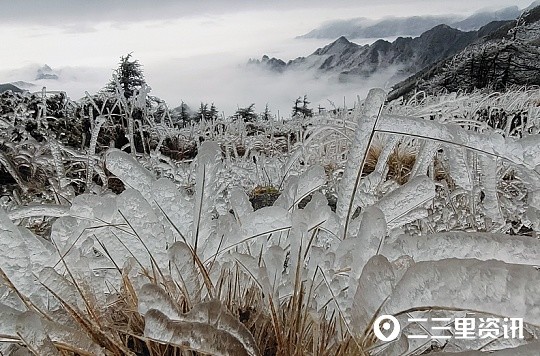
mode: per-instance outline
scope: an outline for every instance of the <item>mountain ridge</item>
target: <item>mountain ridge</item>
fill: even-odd
[[[525,12],[519,19],[503,24],[455,54],[439,61],[427,67],[393,86],[388,98],[391,100],[410,95],[412,92],[420,90],[429,93],[434,93],[442,91],[469,91],[488,87],[494,90],[505,90],[508,86],[540,85],[540,30],[540,5]]]
[[[369,45],[359,45],[342,36],[327,45],[316,50],[306,57],[300,57],[286,62],[280,59],[263,56],[261,60],[249,59],[248,65],[260,67],[275,72],[281,73],[288,70],[315,70],[316,72],[338,74],[340,80],[346,80],[350,76],[370,76],[381,70],[397,69],[395,81],[403,79],[444,58],[455,54],[485,34],[507,24],[505,22],[489,23],[489,31],[482,28],[477,31],[462,31],[443,24],[434,27],[417,37],[399,37],[392,42],[380,39]]]
[[[419,36],[424,32],[440,24],[445,24],[463,31],[468,31],[477,30],[481,27],[493,21],[504,21],[517,18],[523,12],[515,5],[492,11],[479,11],[469,16],[465,17],[451,14],[445,15],[432,15],[401,17],[388,17],[377,20],[373,20],[363,17],[355,18],[344,20],[336,20],[328,22],[318,27],[303,35],[297,36],[298,39],[310,38],[325,39],[332,39],[340,36],[344,36],[350,39],[361,38],[381,38],[397,36]]]

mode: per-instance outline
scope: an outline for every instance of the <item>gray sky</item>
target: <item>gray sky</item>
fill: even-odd
[[[516,5],[523,9],[533,0],[380,0],[376,2],[360,0],[269,0],[265,1],[243,0],[187,0],[182,1],[118,0],[20,0],[16,1],[0,0],[0,81],[31,80],[38,65],[47,64],[61,73],[62,81],[42,83],[50,89],[64,89],[74,98],[80,97],[85,91],[95,92],[107,82],[121,55],[131,52],[143,64],[147,81],[152,88],[152,94],[162,97],[174,106],[183,100],[195,106],[202,100],[213,101],[228,113],[237,107],[255,102],[261,111],[267,101],[272,106],[274,97],[278,107],[287,95],[291,102],[298,96],[311,91],[322,97],[336,93],[343,94],[340,88],[311,81],[299,82],[292,78],[282,80],[284,88],[276,87],[275,79],[251,78],[237,67],[251,57],[260,58],[264,53],[286,59],[309,54],[329,41],[305,40],[294,40],[295,36],[306,33],[326,21],[359,17],[378,18],[388,16],[406,16],[432,14],[470,14],[482,8],[494,9]],[[274,88],[267,92],[266,87]]]

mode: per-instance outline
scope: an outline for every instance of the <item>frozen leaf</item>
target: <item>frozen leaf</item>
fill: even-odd
[[[292,209],[305,197],[319,189],[322,185],[326,183],[326,177],[323,166],[312,166],[299,176],[290,176],[285,183],[283,190],[274,204],[274,206],[282,207],[290,211]]]
[[[120,150],[111,148],[106,153],[106,168],[117,177],[128,187],[138,190],[147,200],[151,201],[151,192],[155,179],[152,174],[138,163],[134,157]]]
[[[172,279],[180,284],[188,300],[196,299],[200,292],[200,282],[199,278],[200,274],[194,262],[193,253],[189,247],[189,246],[182,242],[175,242],[168,250],[171,274]]]
[[[473,170],[469,162],[468,152],[465,148],[449,146],[444,148],[445,153],[448,161],[448,168],[447,172],[458,186],[468,191],[471,191],[473,187],[473,179],[472,174]]]
[[[353,300],[351,314],[352,326],[357,333],[363,333],[370,324],[371,320],[376,314],[379,309],[386,299],[392,292],[394,288],[395,278],[391,264],[384,256],[376,255],[369,260],[363,269],[362,273],[358,282],[358,286]]]
[[[419,262],[411,266],[396,286],[380,314],[397,314],[404,311],[419,308],[469,310],[516,318],[523,318],[524,322],[537,325],[540,321],[540,309],[538,305],[538,295],[540,295],[540,274],[534,267],[521,265],[511,264],[493,260],[487,261],[481,261],[474,259],[443,259],[445,260]]]
[[[402,186],[386,195],[375,205],[383,211],[387,222],[390,228],[399,227],[395,224],[398,219],[402,219],[410,212],[421,207],[435,197],[435,185],[432,179],[426,176],[417,176]]]
[[[191,230],[191,226],[193,222],[193,202],[189,201],[186,196],[179,191],[171,180],[165,178],[161,178],[152,186],[152,195],[155,202],[158,206],[156,210],[158,217],[163,215],[159,213],[160,211],[167,216],[162,219],[162,225],[171,227],[173,235],[174,234],[180,233],[183,238],[187,238]]]
[[[150,259],[150,255],[158,263],[160,267],[166,267],[167,262],[166,253],[167,244],[172,239],[166,235],[163,226],[157,217],[149,203],[143,197],[138,191],[131,189],[127,189],[117,197],[117,206],[120,211],[132,230],[134,235],[128,234],[117,234],[121,236],[129,237],[129,241],[126,241],[126,247],[134,255],[147,267],[151,266]]]
[[[189,313],[183,314],[176,320],[168,318],[165,314],[153,308],[145,313],[145,325],[144,336],[157,341],[209,354],[232,355],[260,355],[252,335],[240,321],[227,312],[219,301],[213,301],[197,304]]]
[[[368,94],[361,112],[356,113],[357,126],[352,146],[349,150],[346,166],[343,175],[338,192],[338,200],[336,212],[340,219],[346,219],[352,212],[349,211],[352,205],[352,199],[354,199],[354,193],[360,181],[360,177],[363,163],[369,147],[380,112],[386,98],[386,93],[381,89],[372,89]]]
[[[478,160],[481,168],[482,168],[480,176],[480,187],[483,193],[482,203],[486,216],[497,222],[504,222],[504,219],[501,213],[497,191],[497,163],[495,158],[483,155],[480,155]]]
[[[480,232],[471,233],[457,231],[434,234],[428,234],[416,236],[401,235],[394,241],[385,245],[381,253],[391,260],[396,259],[402,255],[410,255],[416,262],[423,261],[438,260],[450,258],[460,258],[464,259],[473,258],[484,260],[494,259],[514,264],[540,265],[540,240],[533,237]]]
[[[182,312],[178,309],[178,304],[174,302],[170,296],[161,288],[154,284],[150,284],[143,285],[138,294],[138,310],[140,314],[144,316],[149,310],[154,309],[159,310],[170,319],[180,320]]]
[[[43,269],[39,275],[39,280],[44,286],[53,291],[60,298],[62,302],[69,304],[72,308],[76,308],[83,309],[85,305],[75,285],[70,281],[69,281],[57,272],[51,267],[48,267]]]
[[[60,355],[59,351],[56,348],[47,334],[41,319],[36,313],[28,311],[18,316],[17,321],[17,331],[26,346],[36,355]]]
[[[188,242],[194,249],[196,253],[199,247],[204,245],[209,238],[212,232],[213,217],[216,206],[215,200],[219,192],[218,179],[218,173],[221,168],[221,151],[218,145],[214,142],[204,142],[199,149],[196,160],[197,168],[194,201],[194,206],[192,236],[192,240]]]

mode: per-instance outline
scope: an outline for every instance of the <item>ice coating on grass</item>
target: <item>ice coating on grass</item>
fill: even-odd
[[[351,314],[352,326],[356,333],[363,333],[370,323],[371,319],[384,302],[387,297],[391,294],[394,288],[395,278],[391,264],[384,256],[376,255],[371,258],[365,266],[359,279],[357,289],[353,299]]]
[[[497,133],[492,132],[485,134],[466,130],[457,125],[449,124],[444,124],[422,118],[398,116],[394,115],[383,115],[377,123],[377,129],[384,132],[388,132],[416,137],[428,138],[439,142],[443,144],[451,144],[459,146],[466,147],[489,154],[506,156],[505,141],[504,137]]]
[[[12,284],[22,293],[26,295],[31,295],[38,288],[35,284],[32,269],[32,262],[31,264],[29,249],[26,242],[22,237],[17,226],[14,225],[8,217],[4,210],[0,208],[0,251],[8,253],[0,253],[0,267]],[[0,279],[4,285],[3,278]]]
[[[326,177],[323,166],[313,166],[298,176],[290,176],[286,181],[284,185],[283,190],[273,206],[279,206],[291,211],[301,200],[321,187],[322,185],[326,183]]]
[[[376,207],[372,206],[367,208],[362,214],[359,229],[357,234],[341,241],[335,253],[337,268],[341,268],[350,267],[349,277],[357,281],[360,276],[364,267],[370,258],[378,253],[379,248],[383,245],[384,240],[387,230],[384,213]]]
[[[376,206],[383,211],[386,221],[390,228],[397,227],[394,222],[405,216],[411,211],[423,206],[427,202],[431,201],[435,196],[435,185],[432,179],[426,176],[417,176],[402,186],[386,195],[380,199]]]
[[[433,165],[433,158],[437,152],[440,145],[438,142],[431,140],[422,140],[420,147],[416,155],[415,162],[411,170],[410,177],[415,177],[419,175],[426,175],[428,171],[429,166]]]
[[[47,355],[60,355],[60,352],[56,348],[47,334],[41,319],[35,312],[27,311],[18,316],[17,321],[17,331],[26,346],[36,354]]]
[[[485,133],[480,133],[464,129],[456,125],[439,123],[437,122],[420,118],[391,115],[383,115],[377,123],[376,129],[384,132],[431,139],[446,145],[451,145],[471,149],[482,154],[501,157],[509,161],[523,166],[531,170],[540,164],[540,135],[528,135],[521,139],[505,138],[500,134],[492,131]]]
[[[0,322],[0,335],[5,335],[3,336],[17,338],[17,318],[21,315],[21,311],[13,308],[2,303],[0,303],[0,320],[3,322]]]
[[[354,196],[355,187],[359,181],[359,177],[363,162],[368,150],[375,126],[379,117],[379,113],[387,95],[383,89],[371,89],[368,94],[361,113],[356,113],[357,126],[352,146],[349,150],[347,161],[338,192],[338,201],[336,211],[339,218],[343,219],[347,218],[349,207]]]
[[[151,266],[150,257],[161,267],[166,267],[167,263],[166,250],[168,242],[172,243],[170,236],[167,236],[163,227],[150,205],[137,190],[127,189],[117,197],[118,209],[129,225],[128,229],[128,233],[119,232],[122,236],[129,237],[126,241],[126,246],[139,260],[142,263],[147,267]]]
[[[128,187],[138,190],[147,200],[151,201],[151,194],[152,186],[155,181],[155,177],[146,169],[139,164],[136,159],[127,153],[114,148],[110,148],[105,155],[107,169],[117,177]]]
[[[199,278],[200,274],[198,268],[196,267],[192,252],[188,245],[179,241],[173,244],[168,250],[171,277],[179,284],[188,301],[197,300],[201,292],[200,282]]]
[[[197,168],[194,201],[192,236],[190,243],[196,252],[199,247],[204,245],[209,238],[212,232],[212,221],[214,212],[216,207],[215,200],[219,192],[218,179],[218,174],[221,168],[221,151],[219,146],[214,142],[207,141],[203,143],[199,149],[196,160]]]
[[[67,345],[71,348],[78,351],[82,354],[89,354],[99,356],[106,356],[104,351],[98,344],[97,345],[87,333],[79,329],[48,320],[43,320],[44,327],[50,339],[54,342],[62,343]]]
[[[380,181],[377,183],[381,183],[383,179],[386,175],[385,172],[388,166],[388,160],[390,156],[394,150],[399,141],[399,137],[396,135],[392,135],[387,138],[384,142],[383,148],[378,157],[376,165],[373,172],[376,172],[380,178]]]
[[[205,323],[196,323],[170,319],[164,314],[157,310],[153,309],[146,314],[144,336],[153,341],[165,344],[208,354],[248,356],[249,355],[241,343],[241,342],[225,331],[214,328],[213,326]]]
[[[54,292],[60,300],[58,301],[69,304],[71,308],[78,309],[84,309],[85,305],[80,294],[75,285],[50,267],[45,267],[39,274],[39,282],[43,284],[48,289]]]
[[[92,220],[94,225],[105,225],[112,221],[113,217],[118,213],[117,210],[116,197],[105,196],[101,196],[90,194],[81,194],[81,195],[74,197],[70,208],[69,215],[70,216],[83,220],[87,219]]]
[[[66,216],[69,211],[69,206],[60,205],[52,204],[32,204],[24,206],[8,211],[8,215],[11,220],[16,220],[25,218],[30,217],[38,216],[57,217]]]
[[[341,224],[336,214],[333,212],[328,204],[327,198],[321,192],[317,192],[312,195],[310,202],[304,207],[303,211],[306,215],[307,228],[310,232],[318,229],[316,241],[312,241],[314,245],[324,246],[332,243],[337,237],[331,233],[340,230]]]
[[[142,285],[142,287],[137,294],[138,300],[138,310],[140,314],[144,316],[149,310],[154,309],[159,310],[170,319],[180,320],[182,312],[178,308],[178,304],[174,302],[170,296],[161,288],[154,284],[149,284]]]
[[[534,267],[522,265],[510,264],[496,260],[482,261],[475,259],[443,259],[445,260],[418,262],[411,266],[397,284],[387,302],[381,310],[380,314],[397,314],[407,310],[419,308],[444,308],[460,310],[472,310],[497,315],[518,318],[523,318],[524,322],[535,324],[540,320],[540,309],[538,305],[538,300],[540,293],[540,274]]]
[[[157,309],[150,309],[145,314],[145,326],[144,335],[155,340],[176,345],[182,345],[194,350],[211,354],[236,355],[259,355],[258,349],[251,333],[240,321],[229,313],[219,301],[214,300],[207,302],[202,302],[193,307],[188,313],[180,315],[178,319],[172,319]]]
[[[482,205],[486,216],[497,222],[504,222],[504,221],[499,204],[497,189],[498,178],[497,180],[497,163],[495,157],[480,155],[478,161],[481,168],[482,168],[480,176],[480,187],[483,193]]]
[[[271,234],[279,236],[279,232],[289,229],[292,224],[290,213],[282,207],[273,206],[271,207],[266,207],[245,215],[243,219],[246,223],[242,225],[239,234],[232,234],[228,236],[224,245],[221,251],[226,251],[237,246],[242,243],[256,244],[262,246],[266,246],[266,237]]]
[[[514,141],[508,140],[507,149],[509,152],[513,152],[516,156],[520,158],[522,157],[522,161],[525,162],[528,167],[533,168],[540,165],[540,135],[527,135],[520,139]]]
[[[253,212],[254,210],[244,189],[239,187],[231,188],[229,201],[235,216],[235,217],[241,224],[245,222],[245,216]]]
[[[388,259],[393,260],[403,255],[408,255],[418,262],[451,258],[460,258],[464,259],[475,258],[483,261],[494,259],[514,264],[540,265],[540,240],[529,236],[510,235],[495,233],[478,232],[470,233],[458,231],[448,232],[415,236],[401,235],[393,241],[384,245],[382,252]]]
[[[468,152],[465,148],[461,147],[456,147],[448,145],[448,146],[444,148],[445,155],[447,159],[449,167],[447,171],[457,185],[462,188],[468,191],[471,191],[473,187],[473,179],[472,174],[473,170],[469,163]]]
[[[49,338],[53,342],[58,342],[79,351],[83,354],[90,354],[98,356],[105,356],[103,350],[84,332],[62,324],[53,321],[40,318],[36,320],[38,316],[34,314],[30,316],[21,311],[9,307],[4,304],[0,303],[0,334],[4,337],[8,337],[14,340],[19,340],[18,332],[24,336],[33,336],[30,334],[35,333],[35,340],[37,341],[44,336]],[[40,331],[39,326],[43,329],[46,335]],[[46,347],[47,341],[43,339],[43,343]],[[48,355],[50,353],[39,353]]]
[[[152,187],[152,194],[154,202],[157,206],[155,212],[164,227],[168,227],[173,235],[181,234],[181,236],[176,238],[178,240],[189,237],[193,220],[193,202],[189,201],[186,196],[179,191],[171,180],[164,178],[159,178]]]
[[[285,264],[287,259],[287,251],[279,246],[274,245],[268,249],[263,257],[265,268],[264,272],[266,273],[267,279],[270,286],[269,292],[276,293],[279,289],[279,285],[281,281],[283,272],[285,268]],[[280,300],[276,299],[272,301],[278,306]],[[279,292],[278,295],[279,298]]]

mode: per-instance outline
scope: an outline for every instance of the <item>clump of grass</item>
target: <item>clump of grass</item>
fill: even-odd
[[[410,173],[416,161],[416,152],[414,148],[408,145],[398,144],[389,156],[387,162],[388,172],[385,180],[391,179],[396,181],[397,183],[402,184],[406,183],[409,179]],[[362,173],[366,175],[374,171],[380,156],[384,148],[383,144],[377,143],[373,143],[370,147],[367,153],[364,168]]]
[[[279,196],[280,194],[279,190],[275,187],[271,186],[256,186],[249,194],[249,199],[252,205],[255,210],[268,206],[272,206]]]

